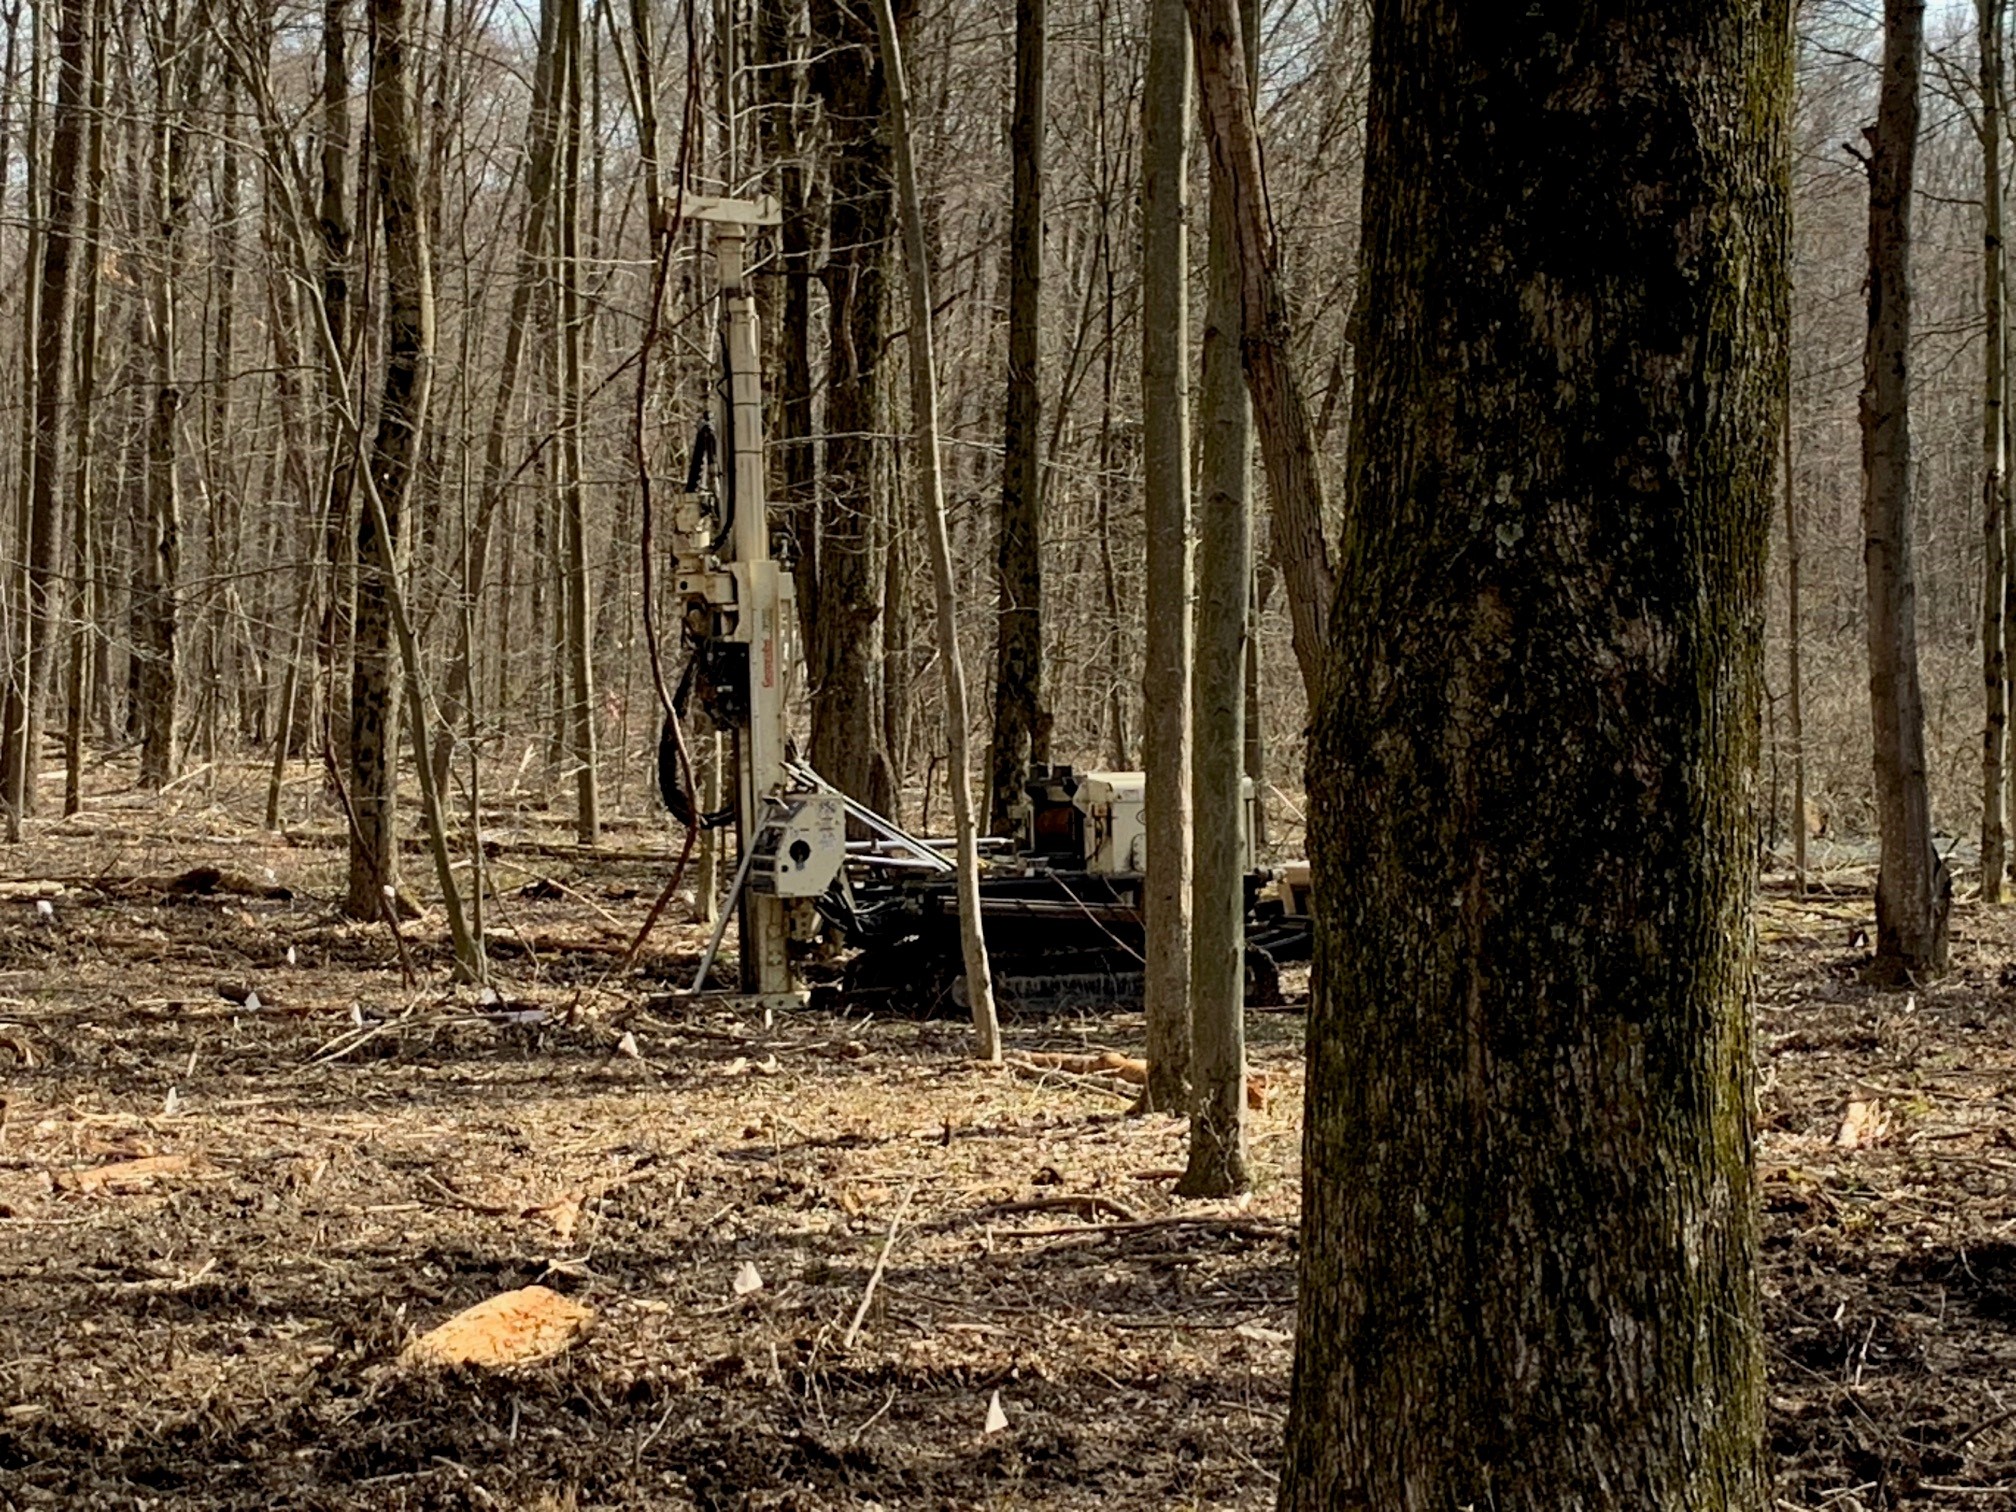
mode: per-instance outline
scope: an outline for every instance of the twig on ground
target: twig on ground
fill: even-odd
[[[993,1232],[994,1239],[1033,1239],[1079,1237],[1108,1238],[1163,1229],[1188,1228],[1202,1232],[1249,1238],[1276,1239],[1291,1237],[1294,1231],[1292,1225],[1263,1219],[1240,1219],[1178,1216],[1076,1225],[1045,1229],[997,1230]]]
[[[516,1207],[482,1202],[467,1197],[456,1191],[431,1173],[421,1172],[422,1182],[455,1205],[475,1213],[487,1216],[517,1216],[522,1210]]]
[[[1040,1212],[1074,1211],[1089,1221],[1096,1220],[1103,1212],[1124,1223],[1139,1224],[1144,1222],[1139,1213],[1116,1200],[1097,1194],[1072,1194],[997,1203],[984,1208],[976,1215],[981,1218]]]
[[[912,1182],[905,1190],[892,1219],[882,1248],[865,1287],[859,1306],[842,1341],[843,1350],[851,1349],[857,1339],[884,1272],[902,1220],[916,1190],[916,1183]]]

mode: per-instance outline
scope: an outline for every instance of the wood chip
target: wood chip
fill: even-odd
[[[532,1363],[559,1355],[587,1333],[595,1318],[594,1310],[572,1301],[543,1286],[534,1285],[488,1299],[469,1308],[411,1342],[400,1355],[401,1362],[413,1366],[469,1365],[494,1368]]]
[[[60,1189],[84,1193],[146,1187],[159,1177],[194,1173],[203,1168],[200,1157],[187,1154],[168,1154],[130,1159],[92,1168],[77,1169],[56,1173],[54,1183]]]

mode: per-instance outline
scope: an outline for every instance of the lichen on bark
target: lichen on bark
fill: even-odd
[[[1363,316],[1338,600],[1309,762],[1318,913],[1296,1377],[1281,1502],[1285,1508],[1742,1509],[1762,1506],[1762,1361],[1757,1319],[1748,982],[1763,576],[1786,333],[1788,19],[1784,4],[1476,6],[1445,0],[1377,0],[1364,221]]]

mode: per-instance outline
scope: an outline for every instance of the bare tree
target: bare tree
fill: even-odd
[[[1043,274],[1045,93],[1047,0],[1016,0],[1015,100],[1010,134],[1013,184],[1011,220],[1005,442],[997,543],[998,601],[990,775],[990,824],[995,833],[1008,833],[1013,808],[1022,801],[1031,761],[1046,758],[1043,718],[1043,579],[1042,568],[1043,498],[1040,349]]]
[[[1292,349],[1292,331],[1266,199],[1254,104],[1243,61],[1242,30],[1234,0],[1189,0],[1200,88],[1205,104],[1211,159],[1226,186],[1235,238],[1242,322],[1242,355],[1266,465],[1271,503],[1274,554],[1281,567],[1291,611],[1294,650],[1312,706],[1317,698],[1328,620],[1337,589],[1327,542],[1324,494],[1313,428]]]
[[[1982,406],[1982,528],[1983,532],[1982,669],[1985,696],[1982,771],[1981,894],[1984,902],[2003,902],[2007,864],[2008,659],[2004,631],[2009,525],[2005,423],[2007,330],[2004,307],[2003,176],[2001,163],[2006,0],[1976,0],[1980,142],[1982,155],[1984,362]]]
[[[435,318],[430,250],[420,202],[419,167],[406,48],[407,0],[371,0],[371,160],[384,246],[385,355],[378,420],[368,463],[375,505],[359,512],[357,543],[358,580],[350,702],[348,797],[351,821],[346,913],[361,918],[380,918],[398,881],[396,790],[400,669],[395,649],[391,601],[402,552],[401,538],[428,411],[434,364]],[[412,737],[424,743],[425,729],[416,726]]]
[[[1191,115],[1191,47],[1180,0],[1150,0],[1147,74],[1142,103],[1142,389],[1147,623],[1143,690],[1144,766],[1146,784],[1145,1001],[1149,1074],[1143,1106],[1161,1110],[1183,1109],[1188,1103],[1190,1039],[1190,793],[1191,551],[1187,187],[1186,155]]]
[[[21,627],[28,641],[25,677],[11,682],[0,729],[0,786],[20,814],[33,811],[40,725],[56,632],[62,621],[61,550],[63,439],[69,424],[73,264],[77,227],[78,185],[85,149],[91,34],[88,0],[65,0],[58,13],[56,39],[57,88],[48,166],[46,222],[39,243],[40,265],[32,357],[34,392],[27,486],[26,552],[27,612]]]
[[[928,536],[932,550],[949,753],[947,778],[955,824],[962,954],[978,1060],[999,1063],[1002,1051],[980,910],[977,812],[973,801],[967,692],[956,618],[957,593],[942,488],[931,294],[923,220],[909,129],[908,95],[901,50],[899,19],[892,0],[875,0],[881,67],[887,92],[890,134],[903,229],[909,301],[909,345],[912,416]]]
[[[1910,501],[1911,214],[1920,112],[1919,94],[1925,6],[1922,0],[1886,0],[1882,79],[1877,124],[1867,135],[1869,143],[1868,317],[1861,413],[1868,656],[1875,781],[1881,848],[1877,892],[1876,978],[1892,980],[1940,975],[1946,970],[1950,879],[1933,845],[1924,742],[1924,708],[1919,676]]]
[[[153,259],[150,320],[153,367],[147,439],[143,537],[147,548],[139,573],[141,600],[136,618],[138,670],[135,711],[141,732],[140,784],[158,788],[176,776],[180,761],[179,720],[182,684],[181,593],[183,531],[179,443],[184,394],[177,370],[177,344],[189,200],[190,114],[201,92],[205,60],[204,17],[199,14],[185,31],[180,0],[165,0],[150,26],[157,76],[156,115],[153,125]]]
[[[1252,586],[1250,480],[1250,413],[1240,357],[1241,313],[1233,197],[1221,160],[1211,161],[1207,305],[1202,357],[1196,627],[1193,684],[1192,811],[1195,840],[1192,923],[1191,992],[1193,1102],[1188,1167],[1178,1189],[1183,1195],[1218,1196],[1242,1190],[1248,1185],[1244,1024],[1245,931],[1248,849],[1244,776],[1248,610]],[[1248,80],[1257,77],[1258,0],[1244,0],[1240,19]]]

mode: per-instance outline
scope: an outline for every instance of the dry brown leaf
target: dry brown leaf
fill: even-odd
[[[530,1363],[556,1356],[584,1336],[594,1321],[595,1311],[542,1286],[535,1285],[486,1299],[409,1343],[399,1356],[404,1364],[423,1366],[473,1365],[493,1368]]]
[[[53,1180],[58,1188],[82,1193],[146,1186],[159,1177],[191,1173],[201,1169],[200,1157],[184,1154],[148,1155],[97,1167],[77,1169],[56,1173]]]
[[[544,1217],[551,1223],[559,1240],[564,1243],[571,1241],[582,1213],[581,1193],[570,1192],[545,1203],[525,1209],[520,1216],[525,1218]]]
[[[1834,1141],[1839,1148],[1852,1149],[1877,1143],[1889,1132],[1890,1120],[1879,1100],[1850,1099],[1847,1104]]]

